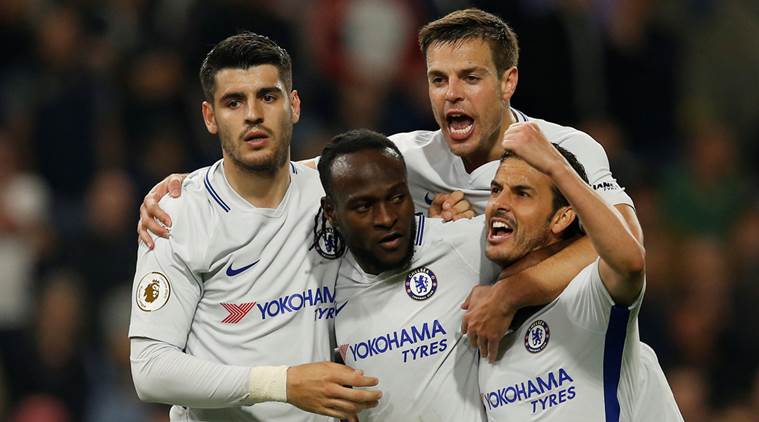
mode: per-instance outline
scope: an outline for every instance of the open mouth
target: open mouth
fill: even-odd
[[[385,236],[380,239],[379,244],[382,248],[390,250],[392,249],[396,249],[400,246],[402,237],[401,233],[395,232]]]
[[[446,116],[447,123],[449,132],[452,138],[456,140],[463,140],[469,137],[472,133],[474,129],[474,119],[463,112],[449,112]]]
[[[499,243],[506,240],[511,236],[514,231],[512,225],[504,221],[500,220],[492,220],[490,224],[488,235],[488,241],[492,243]]]

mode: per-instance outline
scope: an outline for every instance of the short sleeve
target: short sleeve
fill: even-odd
[[[608,326],[611,312],[613,307],[617,306],[602,281],[599,270],[600,258],[597,258],[594,262],[581,271],[571,282],[560,298],[562,306],[566,306],[569,317],[576,323],[593,331],[606,331]],[[632,314],[636,315],[640,308],[644,294],[644,287],[633,303],[625,308]]]
[[[610,205],[626,204],[634,207],[633,201],[612,175],[607,156],[602,146],[587,134],[578,131],[565,140],[559,143],[560,145],[575,155],[578,160],[584,167],[591,187]]]
[[[183,218],[164,206],[167,201],[162,201],[161,205],[172,217],[173,224],[172,235],[169,239],[155,238],[155,246],[153,250],[148,249],[142,242],[139,247],[137,263],[132,292],[131,315],[129,337],[143,337],[163,341],[183,349],[185,345],[195,312],[202,294],[202,284],[192,272],[188,264],[187,249],[182,244],[185,237],[181,235],[183,225],[187,225]]]

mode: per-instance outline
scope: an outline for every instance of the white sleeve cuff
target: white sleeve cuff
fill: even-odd
[[[249,376],[249,383],[250,401],[254,403],[269,401],[287,402],[287,366],[261,366],[251,368]]]

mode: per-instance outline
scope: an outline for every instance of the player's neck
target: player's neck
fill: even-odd
[[[505,266],[499,276],[499,280],[521,272],[531,267],[536,265],[552,256],[573,242],[576,238],[569,238],[571,239],[559,240],[557,239],[552,241],[547,245],[535,249]]]
[[[241,168],[237,164],[232,162],[225,157],[223,163],[223,169],[225,177],[232,188],[244,199],[257,208],[275,208],[280,204],[286,193],[290,183],[289,166],[288,161],[277,169],[271,172],[256,172]]]
[[[481,166],[493,161],[499,160],[503,154],[504,150],[502,146],[502,140],[504,134],[510,125],[516,122],[510,107],[506,107],[503,115],[501,127],[487,141],[487,146],[483,150],[477,151],[467,156],[462,158],[467,173],[471,173]]]

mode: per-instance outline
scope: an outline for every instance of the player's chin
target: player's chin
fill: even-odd
[[[505,249],[502,245],[494,245],[490,243],[486,245],[485,254],[487,258],[491,261],[499,264],[503,263],[510,262],[510,254]]]

